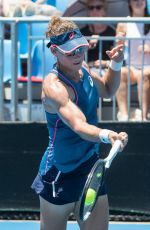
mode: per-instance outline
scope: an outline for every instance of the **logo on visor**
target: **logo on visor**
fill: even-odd
[[[71,32],[69,36],[69,39],[73,39],[74,37],[74,32]]]

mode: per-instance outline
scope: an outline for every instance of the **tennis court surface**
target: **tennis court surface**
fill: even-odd
[[[39,221],[0,221],[0,230],[39,230],[40,228]],[[110,222],[109,230],[150,230],[150,223],[138,223],[140,222],[134,223],[128,223],[114,222]],[[79,228],[75,222],[69,222],[67,228],[67,230],[79,230]]]

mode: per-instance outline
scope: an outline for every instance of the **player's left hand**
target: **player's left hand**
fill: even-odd
[[[116,46],[110,50],[107,50],[106,53],[109,57],[110,59],[115,61],[116,62],[122,62],[124,58],[124,48],[125,42],[124,40],[125,34],[124,34],[120,32],[119,32],[117,36],[116,37]]]
[[[121,142],[122,142],[120,151],[122,151],[124,149],[128,142],[128,134],[126,132],[122,132],[118,133],[113,131],[111,131],[109,135],[109,139],[112,145],[113,145],[116,140],[121,140]]]

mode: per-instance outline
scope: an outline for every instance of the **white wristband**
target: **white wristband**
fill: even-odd
[[[99,134],[99,139],[100,137],[101,142],[106,143],[110,143],[109,136],[109,134],[111,130],[106,129],[102,129]]]
[[[111,60],[109,66],[113,71],[120,71],[123,63],[123,61],[119,62],[118,63],[113,60]]]

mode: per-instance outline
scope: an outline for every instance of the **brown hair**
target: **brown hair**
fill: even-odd
[[[46,37],[50,37],[59,35],[68,31],[70,31],[76,28],[78,28],[78,26],[73,22],[72,21],[63,19],[57,16],[53,16],[50,21],[48,25],[48,31],[46,33]]]
[[[146,35],[150,30],[150,24],[144,24],[144,35]],[[149,17],[147,3],[147,1],[145,0],[146,4],[146,5],[144,13],[144,17]],[[128,0],[129,8],[130,15],[132,16],[133,13],[132,8],[130,2],[132,0]]]

